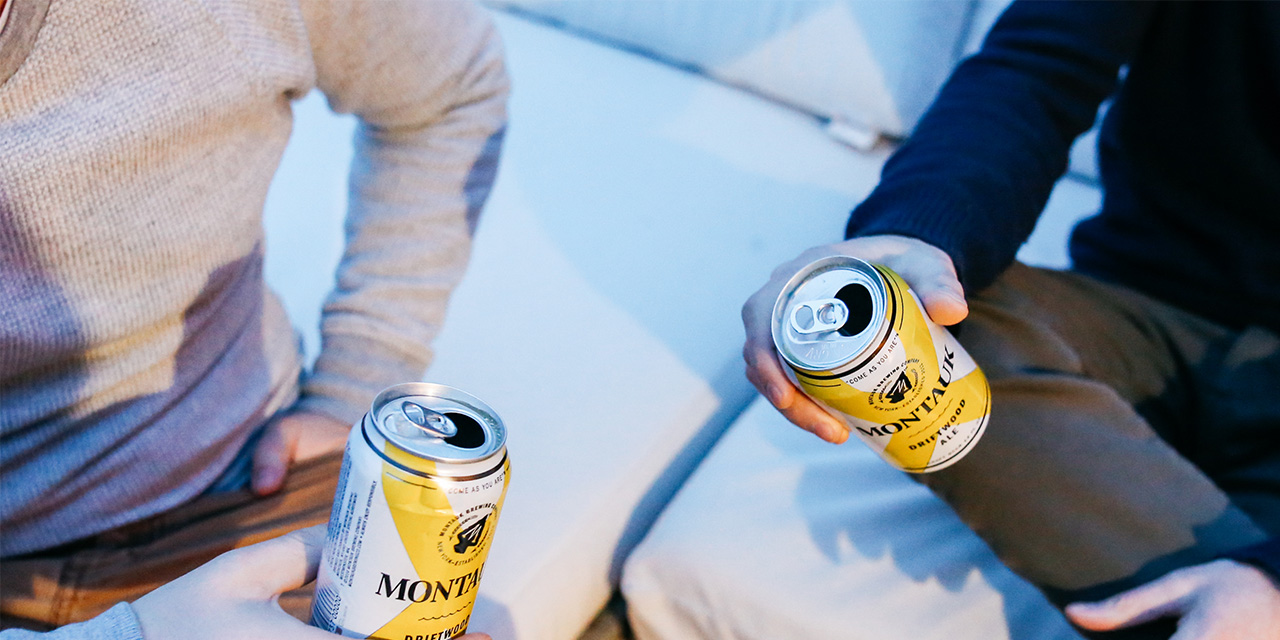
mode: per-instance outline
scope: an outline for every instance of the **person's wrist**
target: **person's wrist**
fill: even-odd
[[[1258,582],[1265,581],[1278,592],[1280,592],[1280,580],[1268,565],[1256,564],[1248,559],[1222,558],[1214,562],[1222,563],[1230,568],[1230,570],[1239,574],[1248,576],[1250,580]]]
[[[1280,585],[1280,538],[1272,538],[1263,542],[1222,554],[1219,559],[1232,561],[1253,567],[1261,571],[1275,584]]]

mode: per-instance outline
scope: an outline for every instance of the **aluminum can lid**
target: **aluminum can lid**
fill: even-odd
[[[474,396],[451,387],[430,383],[407,383],[393,386],[380,393],[374,400],[369,417],[375,429],[389,442],[409,453],[424,459],[437,462],[462,464],[482,461],[503,450],[506,442],[506,428],[492,408]]]
[[[846,256],[833,256],[821,259],[805,267],[787,282],[775,303],[771,324],[773,338],[780,355],[794,368],[806,371],[829,371],[851,362],[875,345],[888,328],[885,316],[888,295],[882,276],[874,266],[862,260]]]

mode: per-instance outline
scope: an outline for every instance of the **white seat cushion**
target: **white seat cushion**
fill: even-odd
[[[511,428],[512,484],[481,590],[473,627],[507,639],[575,638],[603,606],[618,583],[622,562],[716,437],[749,401],[751,392],[742,374],[739,307],[774,265],[822,238],[838,237],[849,207],[871,188],[885,155],[859,155],[828,139],[812,119],[687,73],[518,19],[500,16],[514,88],[509,134],[496,188],[484,215],[468,277],[456,293],[428,378],[470,390],[496,407]]]
[[[971,4],[944,0],[897,0],[890,2],[863,0],[738,0],[734,2],[704,2],[684,0],[647,0],[643,2],[620,2],[616,0],[488,0],[500,6],[509,6],[688,67],[731,84],[746,87],[824,117],[846,120],[875,132],[901,136],[909,132],[944,80],[967,33]]]
[[[622,583],[631,621],[639,639],[775,640],[781,638],[873,640],[1064,640],[1080,638],[1039,592],[1010,572],[946,505],[905,475],[892,469],[858,441],[832,446],[791,425],[761,398],[733,425],[686,484],[627,563]]]
[[[778,264],[812,245],[840,238],[849,208],[872,189],[887,152],[859,154],[827,138],[816,119],[668,66],[499,13],[514,88],[508,135],[498,181],[478,231],[471,268],[453,300],[428,379],[466,389],[493,404],[510,426],[513,479],[471,627],[504,639],[574,639],[601,608],[617,583],[622,562],[716,437],[755,397],[742,374],[740,306]],[[317,315],[342,246],[342,218],[352,121],[330,115],[317,95],[298,104],[296,130],[267,204],[268,276],[315,355]]]
[[[586,627],[615,589],[623,560],[710,445],[753,396],[742,372],[740,306],[776,264],[819,242],[839,238],[849,208],[872,188],[886,153],[859,154],[826,137],[816,119],[668,66],[500,13],[496,18],[505,41],[514,89],[508,134],[497,184],[481,222],[468,275],[454,296],[427,379],[465,389],[493,405],[509,426],[512,480],[471,627],[504,639],[573,639]],[[341,195],[351,123],[325,114],[314,96],[299,106],[296,132],[268,205],[269,276],[314,352],[317,310],[341,245]]]

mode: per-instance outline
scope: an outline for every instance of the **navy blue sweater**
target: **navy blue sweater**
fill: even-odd
[[[911,137],[885,166],[879,186],[852,214],[847,236],[892,233],[918,237],[948,252],[969,292],[988,286],[1008,265],[1035,225],[1056,180],[1065,172],[1071,143],[1092,125],[1099,105],[1109,96],[1115,99],[1104,120],[1099,141],[1099,165],[1105,195],[1101,212],[1077,226],[1069,244],[1075,270],[1131,287],[1231,327],[1260,325],[1280,333],[1280,2],[1100,2],[1092,3],[1014,2],[993,28],[982,50],[959,66]],[[1274,542],[1241,555],[1280,576],[1280,543]]]
[[[879,188],[853,212],[847,234],[897,233],[922,238],[950,253],[968,290],[985,288],[1010,264],[1043,208],[1055,181],[1065,172],[1070,144],[1092,125],[1100,102],[1115,94],[1100,134],[1099,161],[1105,197],[1101,213],[1079,225],[1072,237],[1071,252],[1077,270],[1127,285],[1232,327],[1257,324],[1280,332],[1280,3],[1018,2],[1010,6],[990,34],[981,52],[961,64],[902,149],[886,164]],[[1117,72],[1127,63],[1129,71],[1121,84]]]

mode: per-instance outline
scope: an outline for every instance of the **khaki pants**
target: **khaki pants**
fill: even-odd
[[[956,333],[992,381],[993,411],[987,432],[971,453],[950,468],[919,478],[950,504],[1011,568],[1041,588],[1057,604],[1104,597],[1154,579],[1175,568],[1205,562],[1224,552],[1280,534],[1280,337],[1256,327],[1233,331],[1123,288],[1108,285],[1080,275],[1015,266],[971,301],[971,316]],[[1136,631],[1097,637],[1167,638],[1172,628],[1167,621]]]
[[[18,627],[41,630],[91,618],[120,601],[131,601],[195,568],[223,552],[272,538],[296,529],[328,521],[341,463],[341,451],[301,463],[290,470],[284,487],[277,493],[261,499],[245,490],[205,494],[187,504],[160,515],[48,551],[0,561],[0,628]],[[309,618],[311,586],[283,594],[278,602],[287,612],[305,621]]]

